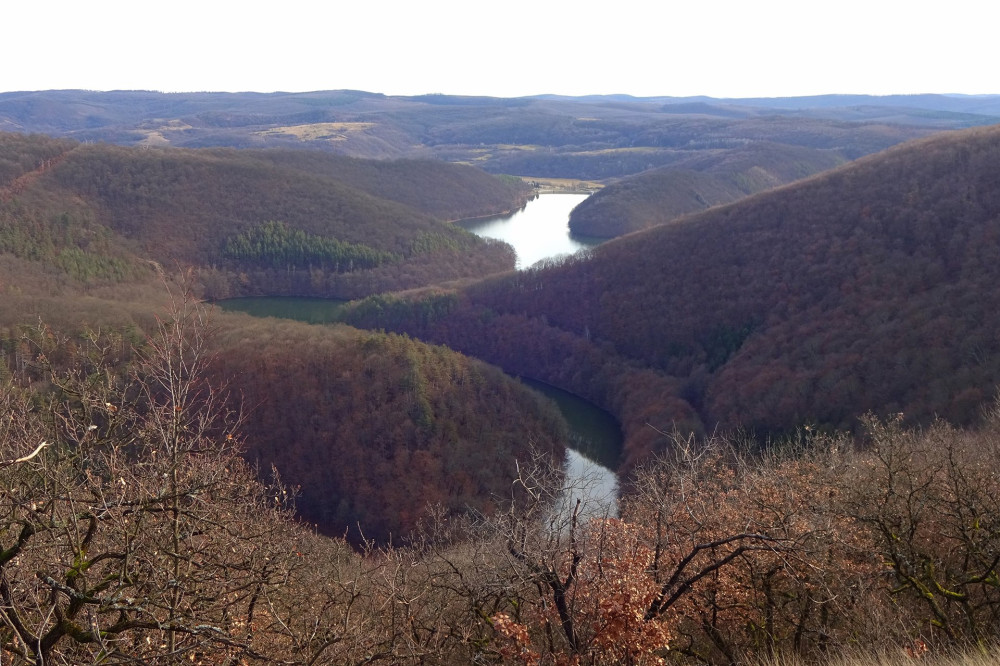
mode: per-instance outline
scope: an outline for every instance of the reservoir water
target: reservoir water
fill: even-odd
[[[595,246],[603,240],[571,235],[568,224],[569,216],[573,208],[590,195],[585,193],[542,193],[530,201],[521,209],[509,215],[457,222],[462,227],[478,236],[499,239],[511,244],[517,253],[517,267],[523,269],[531,266],[541,260],[574,253],[582,249]]]
[[[613,470],[618,468],[622,447],[622,435],[619,426],[608,413],[577,396],[540,382],[522,378],[523,383],[554,400],[570,426],[572,442],[567,451],[565,486],[558,512],[565,517],[570,514],[579,498],[584,515],[597,517],[617,514],[618,480]],[[542,260],[575,253],[582,249],[596,246],[603,240],[576,236],[570,233],[568,223],[571,210],[590,195],[582,193],[542,193],[513,214],[456,223],[478,236],[500,239],[512,245],[517,253],[517,268],[524,269]]]
[[[566,522],[571,515],[577,499],[581,500],[582,514],[585,518],[617,515],[618,480],[613,470],[619,465],[622,448],[622,435],[618,424],[611,415],[580,397],[544,383],[521,377],[522,384],[545,395],[554,401],[570,427],[570,442],[566,452],[564,489],[557,510]],[[216,305],[227,311],[245,312],[254,316],[286,318],[316,324],[336,322],[336,315],[343,302],[330,299],[287,297],[250,297],[217,301]]]
[[[618,480],[613,470],[618,467],[622,448],[622,434],[616,421],[606,412],[577,396],[540,382],[522,378],[525,385],[544,394],[556,403],[570,427],[570,446],[567,450],[565,485],[559,512],[569,516],[579,498],[584,516],[617,515]],[[511,215],[457,223],[476,235],[504,240],[512,245],[518,253],[518,268],[528,267],[541,260],[572,253],[599,244],[599,239],[581,239],[571,235],[568,226],[569,212],[589,194],[544,193]],[[343,300],[287,297],[250,297],[217,301],[216,305],[225,310],[245,312],[254,316],[286,318],[316,324],[335,322]]]
[[[619,466],[622,453],[623,437],[619,425],[611,415],[578,396],[544,383],[521,377],[523,384],[545,395],[554,401],[570,427],[570,445],[566,454],[564,489],[558,511],[565,516],[571,513],[579,498],[583,515],[589,517],[616,516],[619,485],[617,477],[613,470]]]

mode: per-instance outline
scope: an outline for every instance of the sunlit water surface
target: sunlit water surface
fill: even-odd
[[[570,234],[568,223],[571,210],[590,195],[583,193],[543,193],[527,203],[525,207],[512,214],[491,218],[459,222],[457,224],[478,236],[499,239],[511,244],[517,253],[517,267],[523,269],[531,266],[541,260],[574,253],[582,249],[596,246],[602,240]]]
[[[555,401],[571,427],[572,448],[567,449],[565,485],[557,510],[567,521],[579,499],[583,518],[617,515],[618,480],[614,472],[621,454],[622,436],[618,425],[610,415],[581,398],[542,383],[523,379],[532,388],[540,391]],[[568,224],[570,211],[590,195],[584,194],[544,193],[532,200],[522,209],[510,215],[456,223],[478,236],[501,239],[511,244],[517,252],[519,269],[529,267],[539,261],[569,254],[597,245],[601,240],[576,237],[570,234]],[[287,297],[232,298],[216,303],[224,309],[242,311],[257,316],[283,317],[313,323],[335,322],[343,301]]]

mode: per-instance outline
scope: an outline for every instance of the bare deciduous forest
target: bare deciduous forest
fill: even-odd
[[[83,94],[95,109],[86,124],[53,101],[74,92],[0,94],[0,117],[45,134],[0,134],[0,660],[16,664],[469,664],[719,664],[994,658],[1000,607],[1000,552],[997,279],[1000,137],[993,115],[985,99],[974,112],[943,96],[889,98],[858,108],[810,100],[760,100],[403,98],[341,92],[258,100],[241,111],[207,95],[196,109],[179,96]],[[601,178],[606,188],[578,210],[580,224],[617,238],[580,255],[515,272],[512,247],[474,237],[449,221],[517,209],[532,195],[531,177]],[[541,380],[587,399],[615,416],[624,433],[617,514],[593,517],[563,490],[568,427],[559,410],[510,375]],[[318,326],[220,312],[211,299],[257,294],[352,298],[337,324]],[[154,128],[142,110],[153,103],[178,114]],[[32,127],[31,107],[43,98],[53,105],[44,126]]]

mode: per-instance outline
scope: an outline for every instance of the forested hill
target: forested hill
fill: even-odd
[[[506,211],[522,205],[531,192],[521,181],[496,177],[469,166],[421,161],[368,161],[327,154],[277,150],[239,151],[228,149],[150,149],[76,143],[34,135],[0,134],[0,251],[67,272],[75,279],[123,281],[147,273],[149,260],[164,266],[192,266],[199,270],[209,297],[261,292],[352,297],[389,289],[407,288],[460,277],[475,277],[513,267],[513,252],[503,244],[481,240],[444,221]]]
[[[704,426],[785,431],[810,421],[847,428],[861,412],[900,413],[922,423],[937,415],[959,423],[973,422],[1000,380],[1000,261],[1000,126],[946,134],[901,146],[814,178],[601,245],[588,257],[485,282],[457,297],[451,314],[424,328],[433,337],[461,343],[457,328],[474,326],[477,316],[496,322],[534,322],[535,330],[557,331],[592,350],[613,350],[623,364],[638,362],[676,380],[677,393],[697,411]],[[539,358],[522,363],[572,384],[574,358]],[[490,359],[501,355],[483,347],[475,351]],[[570,348],[566,342],[545,352]],[[664,429],[670,423],[647,421]]]
[[[376,197],[399,203],[442,220],[455,220],[493,215],[520,207],[525,202],[528,190],[518,179],[490,177],[482,170],[431,159],[374,160],[348,157],[327,152],[280,149],[239,151],[239,156],[272,164],[281,169],[294,169],[310,176],[328,178]]]
[[[588,236],[610,238],[658,225],[683,215],[726,203],[833,168],[846,160],[840,152],[763,141],[750,143],[732,149],[699,151],[669,166],[655,169],[612,183],[584,201],[572,211],[569,224],[574,233]]]
[[[403,539],[426,517],[429,505],[439,506],[447,515],[488,512],[498,499],[509,497],[517,463],[538,456],[561,463],[568,438],[565,422],[555,406],[497,369],[443,347],[428,345],[400,335],[362,332],[343,326],[324,326],[227,316],[215,340],[217,383],[228,383],[248,407],[245,428],[248,457],[266,471],[274,465],[284,480],[298,489],[297,514],[330,536],[349,536],[352,541]]]
[[[899,412],[922,420],[938,414],[964,423],[975,417],[979,401],[992,394],[1000,375],[999,322],[1000,234],[1000,127],[938,137],[899,147],[819,178],[600,247],[589,261],[524,276],[495,295],[483,290],[483,303],[545,315],[552,324],[609,341],[622,353],[690,381],[689,394],[710,423],[781,428],[812,419],[841,426],[866,409]]]
[[[282,482],[294,489],[297,516],[325,534],[358,542],[365,538],[382,542],[405,539],[434,504],[448,516],[488,511],[499,498],[510,498],[517,463],[537,458],[561,463],[568,436],[565,423],[556,406],[497,369],[443,347],[428,345],[400,335],[364,332],[341,325],[318,326],[225,313],[204,304],[203,325],[206,363],[202,381],[214,387],[213,402],[219,410],[242,414],[240,432],[245,456],[267,482],[277,470]],[[52,394],[49,370],[73,371],[99,358],[108,364],[103,381],[113,385],[149,352],[148,337],[168,310],[170,298],[161,286],[148,289],[143,300],[5,294],[0,300],[0,388],[17,387],[43,404]]]

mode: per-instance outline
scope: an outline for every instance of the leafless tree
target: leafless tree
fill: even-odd
[[[222,392],[204,382],[204,369],[209,360],[205,314],[190,298],[177,298],[150,338],[135,364],[124,372],[110,364],[112,342],[95,332],[62,368],[50,364],[47,355],[63,342],[44,327],[33,338],[35,361],[48,369],[51,384],[43,399],[8,382],[1,387],[0,460],[0,537],[0,648],[9,660],[27,664],[88,663],[179,663],[182,659],[218,663],[242,659],[272,662],[273,634],[282,634],[281,618],[268,603],[298,564],[287,546],[294,527],[288,519],[287,496],[281,487],[262,484],[239,455],[239,414],[228,407]]]
[[[898,418],[883,421],[870,416],[865,420],[871,448],[858,464],[848,489],[846,511],[872,538],[884,568],[887,590],[897,607],[908,612],[907,623],[927,641],[980,643],[996,640],[1000,617],[1000,477],[996,471],[1000,455],[1000,415],[994,410],[977,432],[961,431],[939,422],[923,430],[905,430]]]

